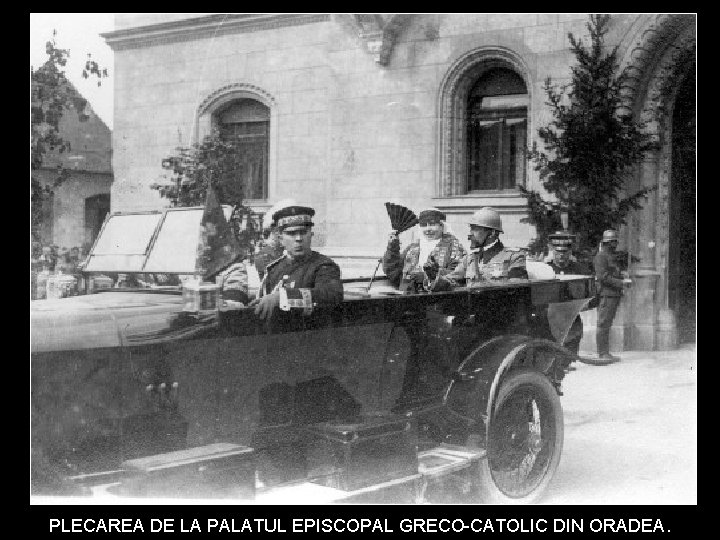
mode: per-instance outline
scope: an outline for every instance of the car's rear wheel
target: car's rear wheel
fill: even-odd
[[[531,503],[542,495],[555,473],[561,456],[564,434],[562,409],[558,394],[549,379],[539,371],[528,369],[521,369],[510,373],[502,382],[496,398],[487,433],[487,456],[478,466],[480,496],[483,502],[506,503]]]

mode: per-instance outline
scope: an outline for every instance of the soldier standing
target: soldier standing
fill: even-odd
[[[609,353],[609,337],[610,329],[623,293],[624,288],[631,285],[631,280],[623,278],[615,259],[615,254],[618,243],[617,231],[607,229],[603,234],[600,250],[594,259],[595,274],[598,287],[599,304],[597,310],[597,328],[596,339],[598,356],[600,360],[611,362],[618,362],[620,358]]]
[[[590,273],[588,269],[581,263],[574,259],[572,252],[572,245],[576,236],[566,231],[559,231],[549,236],[552,249],[552,260],[548,261],[549,266],[553,269],[556,275],[586,275]],[[564,341],[563,345],[575,355],[578,356],[580,343],[582,339],[584,330],[581,318],[578,316],[574,321]]]
[[[285,251],[284,255],[267,265],[266,272],[260,287],[258,298],[250,304],[255,307],[255,314],[265,320],[269,319],[277,307],[283,312],[300,312],[304,315],[310,315],[316,306],[333,305],[341,302],[343,298],[343,288],[339,266],[331,259],[311,249],[311,245],[314,209],[302,206],[290,206],[277,211],[272,217],[277,225],[283,247]]]

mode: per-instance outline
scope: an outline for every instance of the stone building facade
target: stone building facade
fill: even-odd
[[[464,241],[467,216],[481,206],[494,206],[503,216],[506,244],[527,247],[534,230],[523,221],[528,207],[514,184],[540,189],[537,174],[522,160],[522,149],[533,141],[538,128],[550,120],[542,86],[548,76],[558,85],[568,81],[573,58],[568,47],[568,32],[587,39],[587,15],[579,14],[280,14],[125,14],[116,16],[115,31],[103,35],[115,52],[115,112],[113,210],[152,209],[167,205],[150,186],[162,172],[160,162],[178,146],[198,141],[215,126],[242,134],[259,153],[247,171],[255,183],[249,203],[260,212],[281,198],[292,197],[317,208],[315,245],[330,255],[350,254],[378,258],[390,229],[383,202],[393,201],[415,209],[432,205],[447,212],[452,229]],[[673,347],[678,333],[677,314],[695,314],[686,297],[695,286],[685,277],[694,265],[695,220],[678,218],[694,208],[695,15],[614,15],[606,42],[619,48],[622,66],[631,69],[632,78],[626,92],[626,113],[649,121],[661,149],[647,156],[628,190],[641,186],[657,186],[645,208],[633,216],[623,235],[624,245],[640,255],[638,286],[628,304],[638,316],[619,317],[620,347]]]

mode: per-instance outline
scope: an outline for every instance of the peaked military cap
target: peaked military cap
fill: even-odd
[[[280,230],[286,230],[290,228],[305,227],[309,227],[313,226],[312,217],[315,213],[314,208],[303,206],[287,206],[289,207],[282,208],[273,214],[272,218]]]
[[[566,250],[571,248],[575,239],[576,235],[571,233],[568,231],[557,231],[549,236],[550,241],[554,249],[559,250]]]

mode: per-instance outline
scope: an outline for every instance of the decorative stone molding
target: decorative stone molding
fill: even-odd
[[[186,19],[163,23],[140,26],[101,34],[111,48],[115,51],[165,43],[193,40],[228,34],[257,31],[326,21],[330,19],[330,14],[304,14],[215,14],[207,16],[195,17],[190,16]]]
[[[220,88],[213,92],[204,99],[198,108],[198,117],[210,113],[211,113],[226,103],[233,100],[244,98],[254,99],[263,103],[268,107],[272,109],[276,104],[275,98],[269,93],[260,87],[246,83],[234,83]]]
[[[651,18],[645,26],[637,32],[634,45],[630,46],[621,61],[620,67],[625,70],[626,76],[625,84],[622,89],[623,105],[620,112],[624,114],[631,114],[638,111],[639,94],[650,75],[654,64],[658,56],[675,41],[680,34],[690,32],[695,36],[696,15],[680,15],[658,14]]]
[[[657,143],[657,149],[650,151],[639,168],[636,187],[657,187],[641,210],[631,217],[635,249],[641,256],[646,269],[656,272],[657,276],[651,290],[654,309],[648,327],[655,347],[661,349],[674,346],[675,325],[668,307],[668,272],[670,209],[672,166],[672,119],[677,93],[685,77],[693,72],[696,60],[696,15],[662,15],[640,16],[638,27],[620,65],[626,72],[626,81],[622,89],[623,105],[619,113],[632,116],[645,124],[645,129]],[[633,297],[639,293],[632,291]]]
[[[381,66],[387,66],[394,46],[398,36],[414,15],[408,14],[391,14],[387,15],[375,14],[344,14],[334,16],[337,20],[353,30],[362,43],[369,54],[371,54],[376,63]]]
[[[693,68],[696,56],[696,37],[694,25],[686,28],[680,35],[676,34],[674,42],[661,44],[664,50],[654,64],[648,80],[642,102],[635,107],[640,106],[639,119],[646,123],[647,129],[660,146],[658,154],[659,166],[657,176],[657,204],[655,220],[654,226],[656,242],[656,256],[655,263],[658,269],[667,269],[669,249],[670,201],[670,188],[672,161],[672,116],[676,95],[681,82],[688,73]],[[667,276],[663,276],[662,286],[666,286]],[[667,301],[664,292],[660,295]]]
[[[438,163],[436,187],[437,197],[449,197],[465,195],[466,162],[465,157],[466,143],[467,96],[474,82],[486,71],[495,67],[505,67],[513,70],[522,77],[529,95],[533,92],[529,77],[529,70],[521,58],[509,49],[498,47],[484,47],[467,53],[454,62],[449,69],[440,86],[437,104],[438,126],[437,133]],[[528,129],[530,129],[530,114],[528,114]]]

